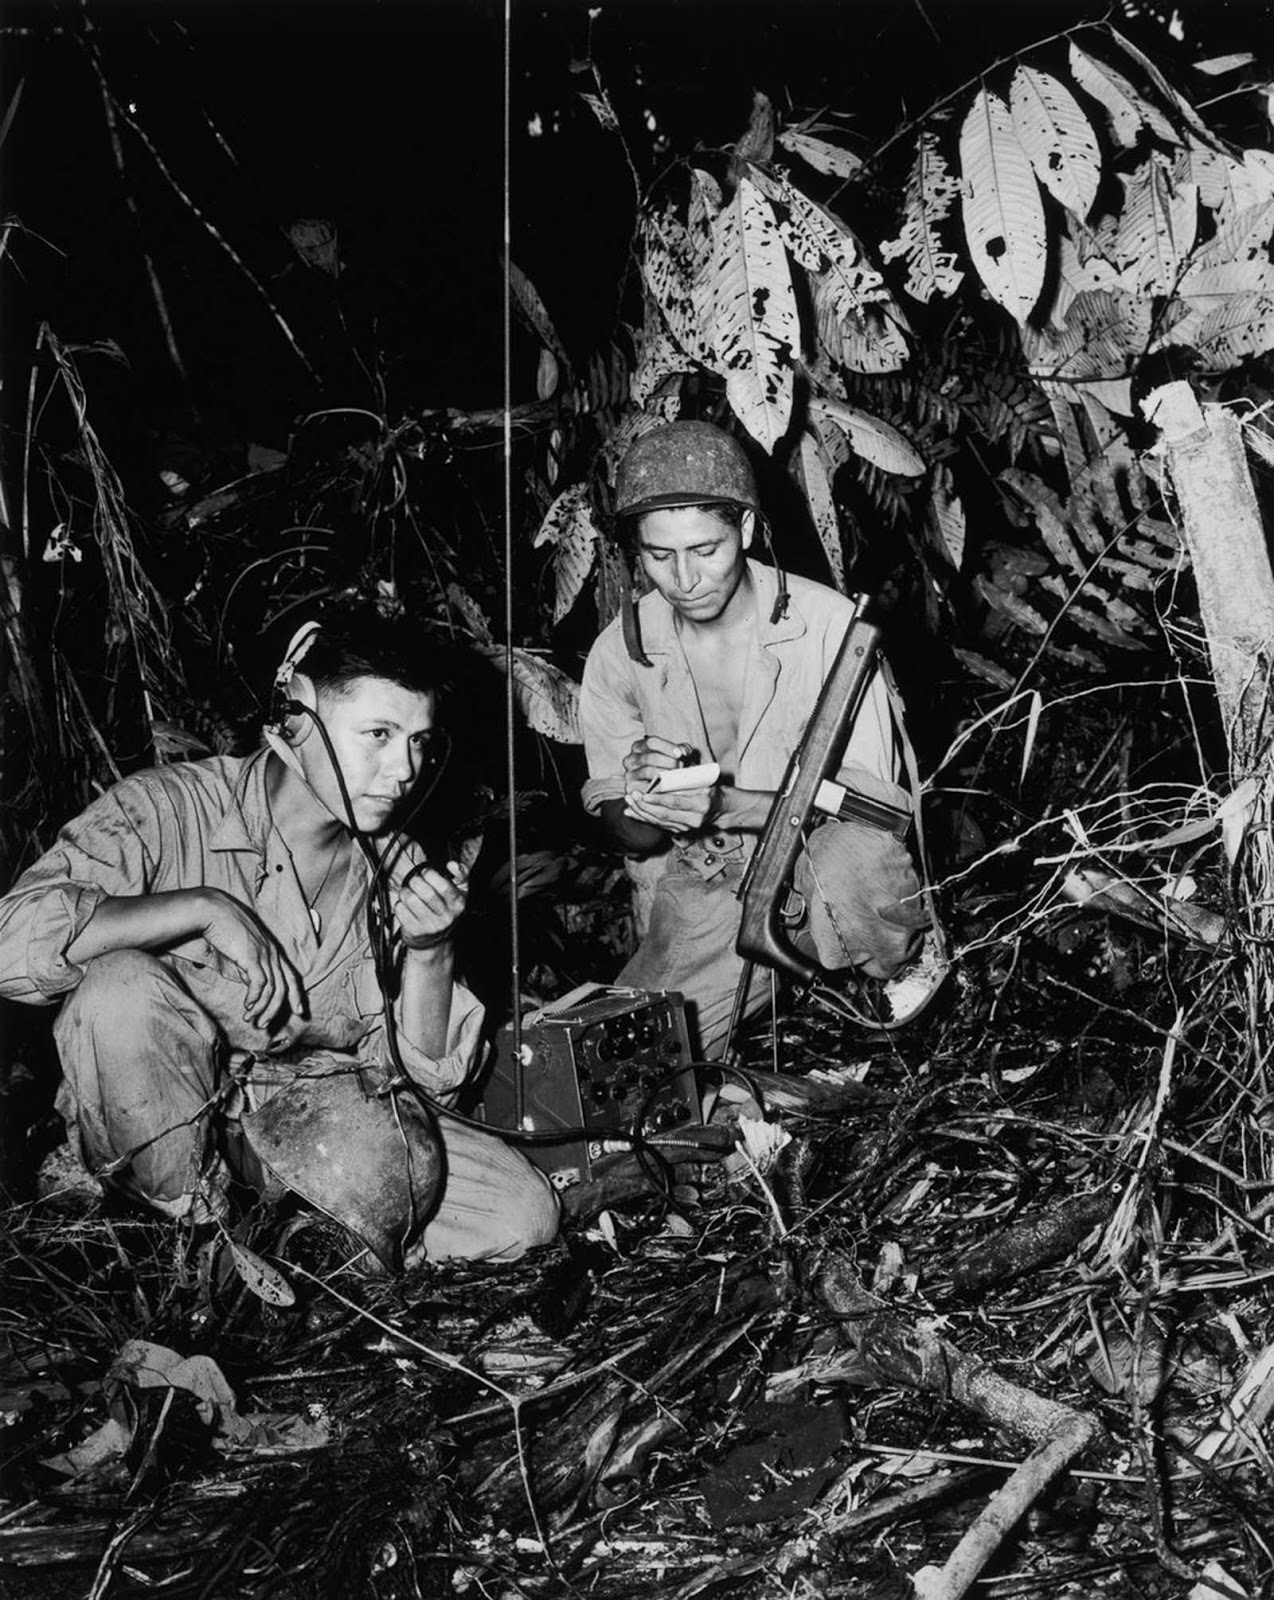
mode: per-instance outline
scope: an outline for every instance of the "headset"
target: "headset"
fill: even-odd
[[[394,1008],[401,986],[388,875],[394,850],[403,837],[399,827],[379,854],[370,838],[358,825],[342,768],[330,735],[317,709],[289,695],[294,674],[322,631],[320,622],[310,619],[295,632],[275,673],[267,735],[272,748],[296,771],[298,767],[281,731],[288,717],[305,715],[319,734],[341,796],[346,825],[372,870],[367,905],[368,934],[375,975],[381,994],[385,1031],[394,1077],[377,1095],[386,1096],[406,1088],[432,1116],[442,1115],[511,1144],[554,1144],[570,1137],[587,1137],[591,1130],[584,1128],[538,1132],[520,1129],[500,1129],[441,1104],[409,1075],[402,1057]],[[635,1130],[610,1134],[630,1145],[644,1172],[667,1202],[671,1200],[671,1176],[664,1149],[704,1149],[706,1141],[662,1135],[650,1140],[641,1131],[648,1107],[660,1085],[656,1083],[639,1112]],[[431,780],[414,799],[404,821],[409,821],[434,791],[450,758],[449,738]]]

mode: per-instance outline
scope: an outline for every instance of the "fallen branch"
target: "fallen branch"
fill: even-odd
[[[916,1591],[921,1600],[956,1600],[967,1591],[1014,1524],[1066,1466],[1102,1435],[1098,1421],[1010,1382],[978,1358],[964,1353],[947,1341],[905,1323],[888,1312],[866,1309],[867,1297],[851,1264],[838,1254],[830,1257],[819,1274],[819,1292],[831,1311],[846,1319],[841,1328],[852,1349],[846,1355],[845,1376],[849,1381],[903,1384],[954,1401],[1001,1430],[1038,1446],[991,1499],[942,1568],[926,1567],[916,1576]]]
[[[952,1286],[959,1291],[972,1291],[997,1282],[1008,1280],[1065,1257],[1091,1229],[1108,1219],[1114,1207],[1114,1199],[1103,1191],[1079,1196],[1044,1214],[1028,1217],[957,1257],[950,1268]]]
[[[1012,1528],[1070,1462],[1093,1442],[1099,1430],[1094,1419],[1072,1411],[1057,1433],[1033,1452],[996,1493],[963,1536],[943,1567],[925,1566],[913,1578],[917,1600],[957,1600],[966,1593]]]
[[[929,1481],[910,1485],[833,1516],[821,1526],[822,1535],[842,1538],[875,1530],[892,1523],[915,1518],[920,1512],[969,1497],[984,1486],[986,1478],[995,1474],[995,1469],[975,1467],[943,1475]]]

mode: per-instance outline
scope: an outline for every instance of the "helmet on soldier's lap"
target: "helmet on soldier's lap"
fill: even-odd
[[[641,437],[631,446],[618,467],[614,516],[625,519],[659,509],[728,502],[759,512],[756,480],[744,450],[733,436],[712,424],[698,421],[678,421],[659,427]]]
[[[240,1121],[249,1148],[275,1181],[350,1230],[394,1273],[403,1269],[405,1250],[432,1211],[446,1178],[442,1139],[431,1116],[414,1095],[390,1096],[365,1089],[363,1079],[371,1070],[340,1070],[336,1052],[318,1052],[310,1058],[311,1072],[300,1072]]]

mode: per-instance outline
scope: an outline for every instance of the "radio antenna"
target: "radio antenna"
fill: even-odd
[[[518,906],[518,843],[516,809],[516,765],[515,746],[516,718],[513,594],[512,401],[511,120],[512,80],[511,26],[512,0],[504,0],[503,121],[503,280],[502,310],[504,550],[504,589],[507,830],[509,865],[510,989],[512,1040],[515,1061],[521,1058],[520,938]]]

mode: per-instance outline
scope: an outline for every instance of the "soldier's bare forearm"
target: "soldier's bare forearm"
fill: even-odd
[[[79,965],[105,954],[127,949],[157,949],[199,936],[206,927],[212,907],[212,898],[220,891],[195,888],[132,896],[111,896],[100,903],[89,921],[66,950],[67,959]]]

